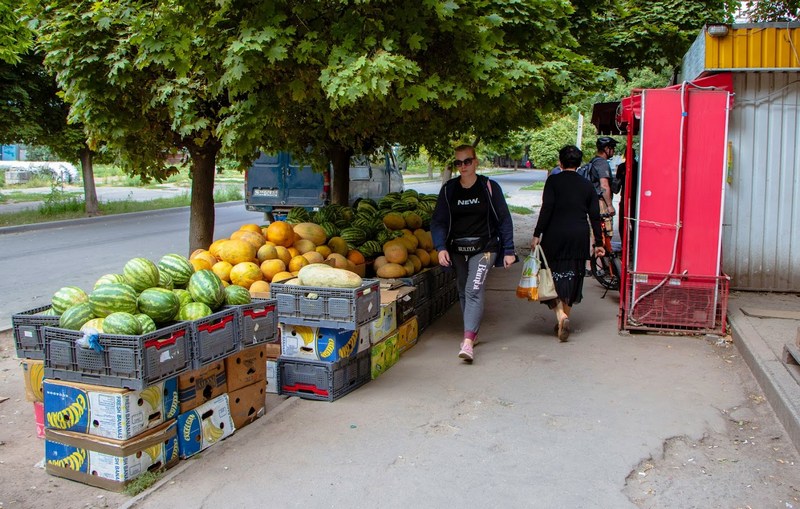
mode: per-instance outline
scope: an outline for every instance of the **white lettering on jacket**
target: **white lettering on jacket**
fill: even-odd
[[[457,200],[457,205],[460,206],[479,204],[480,200],[476,196],[476,198],[460,200]]]

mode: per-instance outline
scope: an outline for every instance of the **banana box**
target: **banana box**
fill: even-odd
[[[149,471],[155,471],[173,466],[179,459],[179,450],[177,438],[177,424],[175,418],[129,440],[117,440],[50,428],[46,430],[45,445],[45,468],[48,473],[112,491],[122,491],[127,483]]]
[[[219,441],[231,435],[235,430],[230,411],[228,394],[224,394],[203,404],[196,408],[178,416],[178,438],[180,458],[188,458],[213,445]]]
[[[278,394],[277,367],[277,359],[268,359],[266,363],[267,374],[266,377],[266,391],[269,393]]]
[[[266,391],[267,383],[265,378],[263,380],[231,392],[228,394],[232,419],[236,430],[239,430],[264,415],[266,403]]]
[[[22,366],[25,389],[26,400],[32,402],[43,402],[43,385],[44,373],[43,360],[21,359],[19,364]]]
[[[398,327],[397,342],[397,350],[401,354],[415,345],[418,338],[418,321],[416,315],[411,318]]]
[[[396,291],[387,291],[381,290],[381,301],[380,312],[377,319],[370,322],[371,332],[371,337],[373,342],[379,342],[393,332],[397,328],[396,309]]]
[[[386,371],[396,363],[399,359],[399,351],[397,345],[398,334],[396,332],[371,347],[371,378],[375,379]]]
[[[177,378],[170,378],[141,390],[134,390],[69,382],[45,378],[43,385],[45,424],[46,428],[77,432],[119,440],[127,440],[147,430],[158,426],[164,422],[177,417],[179,408]]]
[[[266,344],[261,344],[244,349],[229,356],[224,359],[225,369],[227,381],[227,392],[232,392],[266,379]]]
[[[360,331],[363,327],[355,330],[315,327],[299,325],[280,324],[281,330],[281,356],[310,360],[318,360],[328,362],[335,362],[342,359],[354,357],[362,348],[359,339],[361,335]],[[370,341],[365,336],[364,341]]]
[[[227,376],[224,360],[219,360],[195,370],[186,372],[178,376],[178,389],[180,405],[180,413],[184,413],[228,392]]]

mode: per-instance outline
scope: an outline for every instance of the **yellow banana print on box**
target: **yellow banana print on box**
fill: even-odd
[[[224,434],[223,430],[217,427],[212,421],[208,420],[203,422],[203,433],[205,441],[209,444],[212,444],[219,440]]]
[[[161,455],[162,444],[156,444],[156,445],[149,447],[145,449],[146,454],[150,457],[151,463],[155,463],[157,458]]]
[[[146,388],[140,392],[141,396],[150,406],[153,410],[157,410],[161,409],[162,403],[162,389],[160,385],[155,385]]]
[[[60,429],[68,429],[78,423],[88,408],[87,401],[85,395],[79,394],[74,402],[67,407],[59,411],[47,413],[46,418],[48,425],[53,428]]]

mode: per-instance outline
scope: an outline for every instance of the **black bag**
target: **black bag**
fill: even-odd
[[[468,255],[483,252],[487,244],[487,239],[484,237],[463,237],[459,238],[454,238],[451,243],[452,250],[457,253]]]

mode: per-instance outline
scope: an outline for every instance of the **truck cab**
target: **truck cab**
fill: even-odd
[[[280,152],[276,154],[260,154],[245,174],[245,205],[247,210],[264,212],[266,219],[270,222],[283,217],[293,208],[299,206],[312,210],[319,209],[330,202],[330,176],[332,172],[330,165],[325,172],[315,172],[310,165],[305,165],[286,152]],[[403,179],[396,156],[392,150],[388,148],[371,156],[353,156],[350,165],[350,182],[349,197],[350,205],[362,198],[378,199],[393,191],[402,192],[404,188]]]

